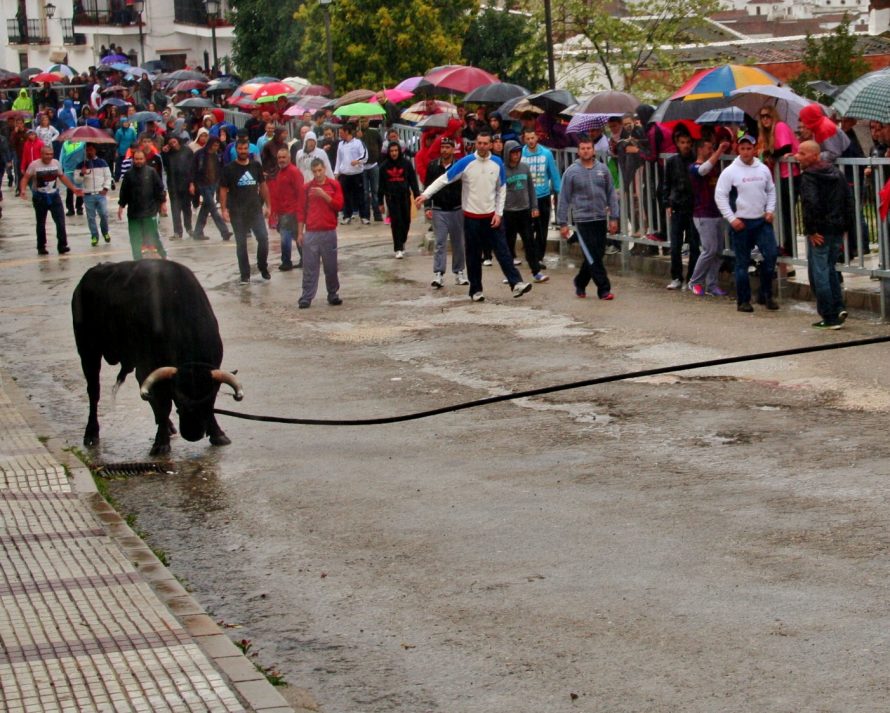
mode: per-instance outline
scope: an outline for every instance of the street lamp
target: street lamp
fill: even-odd
[[[45,7],[45,14],[48,19],[53,19],[56,10],[56,6],[51,2],[48,2]]]
[[[145,60],[144,39],[142,21],[142,15],[145,5],[144,0],[133,0],[132,5],[132,9],[137,15],[140,49],[141,63],[144,64]]]
[[[221,7],[220,0],[204,0],[205,8],[211,28],[213,58],[213,70],[212,74],[215,75],[218,71],[218,61],[216,31],[216,23]]]
[[[327,58],[327,63],[328,85],[331,91],[332,95],[336,95],[335,89],[333,63],[333,53],[331,33],[331,27],[330,6],[333,0],[318,0],[320,5],[324,8],[325,18],[325,27]]]

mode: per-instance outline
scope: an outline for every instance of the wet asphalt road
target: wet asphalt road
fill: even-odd
[[[169,473],[112,481],[113,495],[203,604],[293,684],[308,690],[325,713],[448,711],[873,711],[885,708],[888,692],[888,442],[885,436],[890,395],[884,348],[871,347],[621,383],[493,406],[406,424],[363,428],[295,427],[219,419],[234,443],[225,449],[174,439]],[[393,261],[385,227],[354,227],[341,230],[342,306],[296,310],[299,271],[241,289],[231,243],[167,242],[172,257],[192,267],[207,290],[221,325],[228,369],[238,369],[247,395],[241,405],[223,397],[220,406],[246,412],[331,418],[392,415],[514,390],[662,365],[888,333],[888,328],[858,314],[841,333],[811,331],[812,305],[787,303],[779,313],[736,314],[732,301],[697,299],[634,276],[614,275],[614,303],[574,299],[569,267],[551,264],[552,282],[512,300],[495,267],[485,271],[486,303],[473,305],[461,287],[430,291],[431,258],[417,250],[420,229],[413,229],[408,260]],[[6,195],[0,231],[3,363],[61,436],[77,447],[86,418],[86,400],[67,307],[76,281],[91,264],[130,256],[122,224],[114,224],[112,245],[89,248],[83,218],[71,218],[71,255],[36,257],[30,206]],[[104,368],[101,445],[90,454],[95,462],[145,461],[155,432],[150,413],[131,380],[112,398],[114,368]]]

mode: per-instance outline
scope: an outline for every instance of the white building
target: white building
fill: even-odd
[[[163,59],[174,69],[197,66],[210,67],[214,62],[212,30],[204,0],[0,0],[6,22],[0,30],[0,42],[3,46],[0,67],[17,72],[27,67],[45,67],[62,61],[83,72],[98,63],[101,47],[118,46],[138,64],[151,60]],[[228,0],[210,0],[211,10],[219,5],[219,16],[215,29],[218,62],[222,68],[232,55],[233,30],[227,19],[229,12]],[[141,5],[141,34],[138,12]]]

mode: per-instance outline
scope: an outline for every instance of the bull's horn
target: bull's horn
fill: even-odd
[[[159,381],[171,379],[177,372],[177,368],[168,366],[162,367],[156,369],[147,376],[140,387],[140,394],[143,400],[149,400],[151,390],[155,383]]]
[[[236,401],[240,401],[243,399],[244,395],[242,387],[233,374],[227,371],[219,369],[215,369],[211,371],[211,375],[214,380],[222,384],[228,384],[233,388],[234,392],[233,396]]]

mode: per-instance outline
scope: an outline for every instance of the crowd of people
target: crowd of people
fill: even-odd
[[[0,158],[23,198],[30,196],[36,213],[38,254],[47,255],[46,215],[55,221],[58,252],[68,252],[65,217],[86,212],[92,245],[111,241],[107,199],[119,182],[118,217],[126,210],[133,259],[140,259],[145,248],[166,256],[157,218],[170,212],[174,239],[205,240],[208,218],[224,240],[235,239],[240,282],[250,284],[249,236],[256,241],[256,272],[269,281],[269,227],[278,231],[281,246],[279,270],[304,269],[300,308],[311,305],[323,266],[329,304],[341,304],[336,264],[338,224],[389,222],[395,259],[404,259],[414,207],[423,209],[434,236],[432,289],[444,289],[449,243],[453,278],[475,302],[484,300],[483,269],[496,261],[514,298],[530,292],[533,283],[547,282],[547,237],[554,221],[564,239],[577,241],[585,259],[573,281],[576,296],[585,297],[591,280],[601,300],[615,299],[604,263],[622,212],[645,250],[659,238],[670,251],[671,290],[689,289],[696,296],[727,294],[719,285],[724,230],[728,230],[733,251],[737,309],[752,313],[754,301],[773,311],[779,307],[771,292],[779,254],[795,255],[792,197],[800,197],[811,283],[817,296],[821,328],[838,328],[846,317],[834,263],[843,252],[855,253],[850,176],[832,166],[838,156],[890,156],[890,126],[871,122],[872,147],[864,151],[850,123],[832,121],[816,103],[802,109],[796,132],[767,104],[750,124],[692,127],[687,122],[653,123],[651,106],[612,116],[582,135],[566,132],[567,119],[528,112],[515,119],[466,106],[407,144],[394,129],[400,110],[379,92],[380,116],[342,122],[328,109],[304,113],[288,130],[287,99],[255,106],[241,128],[229,123],[222,109],[177,110],[175,105],[199,90],[169,95],[146,75],[135,84],[114,84],[120,77],[92,75],[62,93],[49,84],[32,93],[23,88],[6,100],[7,120],[0,128]],[[78,126],[94,127],[109,136],[101,143],[62,139],[65,131]],[[639,189],[647,162],[657,165],[656,201],[645,203]],[[561,172],[551,149],[577,147],[577,159]],[[748,272],[753,250],[758,260],[759,291],[753,300]],[[522,278],[516,238],[521,238],[529,279]],[[665,226],[664,233],[642,236],[640,227],[654,224]],[[783,225],[773,225],[778,200]],[[441,111],[430,101],[430,113]]]

